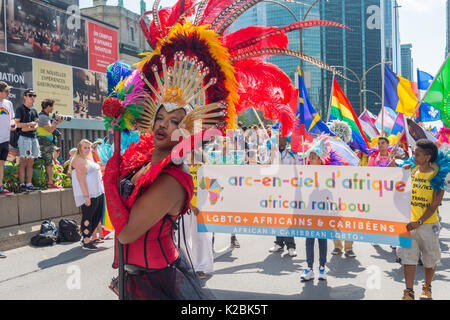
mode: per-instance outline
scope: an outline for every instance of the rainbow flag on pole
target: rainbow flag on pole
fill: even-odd
[[[103,206],[102,218],[101,222],[102,226],[103,236],[106,237],[114,230],[114,228],[109,217],[109,216],[106,203],[106,197],[104,197]]]
[[[352,140],[349,145],[365,153],[368,153],[368,149],[369,141],[364,133],[359,120],[354,111],[350,103],[345,95],[341,89],[336,79],[334,79],[332,92],[330,114],[329,121],[335,120],[337,119],[346,122],[350,127],[352,131]]]

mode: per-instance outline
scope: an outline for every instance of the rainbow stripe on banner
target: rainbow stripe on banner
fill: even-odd
[[[328,239],[334,239],[363,242],[377,243],[381,243],[405,247],[411,247],[411,240],[409,232],[406,231],[406,223],[368,219],[362,219],[347,217],[337,217],[310,215],[304,215],[300,216],[291,214],[261,214],[234,212],[201,212],[198,216],[198,232],[205,232],[233,233],[290,237],[304,237]]]

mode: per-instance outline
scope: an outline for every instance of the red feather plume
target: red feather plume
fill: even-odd
[[[264,61],[253,59],[248,59],[233,63],[236,71],[236,78],[239,84],[238,94],[240,95],[239,103],[236,107],[237,112],[242,113],[245,109],[252,108],[263,111],[265,118],[280,121],[282,125],[282,135],[285,135],[292,130],[295,120],[296,103],[298,96],[298,90],[292,84],[290,79],[281,69],[274,65]]]
[[[180,4],[181,0],[178,0],[174,6],[170,7],[164,8],[158,11],[158,16],[161,24],[161,28],[158,28],[153,20],[146,31],[141,21],[141,26],[148,41],[151,47],[154,49],[156,48],[157,38],[164,39],[170,30],[170,29],[177,21],[180,16],[183,12],[181,12]],[[184,12],[189,10],[195,3],[195,0],[185,0]],[[195,10],[190,10],[186,15],[186,17],[192,16]]]
[[[259,38],[264,35],[279,28],[271,26],[268,27],[264,26],[251,26],[239,30],[223,37],[223,41],[225,46],[229,49],[237,46],[241,43],[244,43],[254,38]],[[245,48],[245,50],[260,49],[266,47],[272,47],[276,48],[287,49],[289,40],[286,34],[279,34],[263,40]],[[242,52],[241,50],[235,50],[232,54],[232,56],[238,54]]]

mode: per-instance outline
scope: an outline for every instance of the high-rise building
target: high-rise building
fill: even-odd
[[[412,48],[412,44],[402,44],[401,47],[401,75],[405,78],[411,81],[414,81],[414,70],[412,54],[411,50]]]
[[[350,28],[325,27],[305,29],[302,34],[302,40],[303,53],[307,54],[323,61],[330,65],[335,66],[349,78],[354,81],[347,81],[339,77],[337,78],[350,101],[357,114],[365,107],[374,113],[378,113],[381,106],[381,62],[383,58],[391,64],[391,69],[395,72],[400,73],[400,44],[398,22],[398,6],[396,0],[328,0],[317,3],[308,14],[307,19],[320,19],[342,23]],[[241,28],[250,25],[272,25],[279,26],[286,25],[294,21],[293,13],[298,20],[303,20],[305,14],[313,0],[303,1],[308,6],[292,3],[278,5],[271,2],[264,2],[260,3],[241,16],[235,23],[232,29]],[[327,71],[305,62],[303,66],[303,73],[310,98],[313,105],[325,120],[327,116],[333,75]],[[276,64],[294,81],[296,71],[301,62],[297,59],[286,57],[273,57],[269,60]],[[289,49],[297,51],[300,49],[300,38],[298,30],[289,34]],[[361,80],[361,97],[359,83],[353,73]]]

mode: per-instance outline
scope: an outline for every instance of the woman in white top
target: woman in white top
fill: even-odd
[[[91,141],[84,139],[79,142],[77,147],[77,151],[72,161],[71,166],[72,185],[73,189],[75,202],[77,207],[81,207],[82,213],[81,230],[83,239],[82,248],[89,250],[96,250],[97,248],[91,238],[94,231],[99,223],[102,216],[104,196],[104,190],[100,166],[93,161],[91,150]]]

